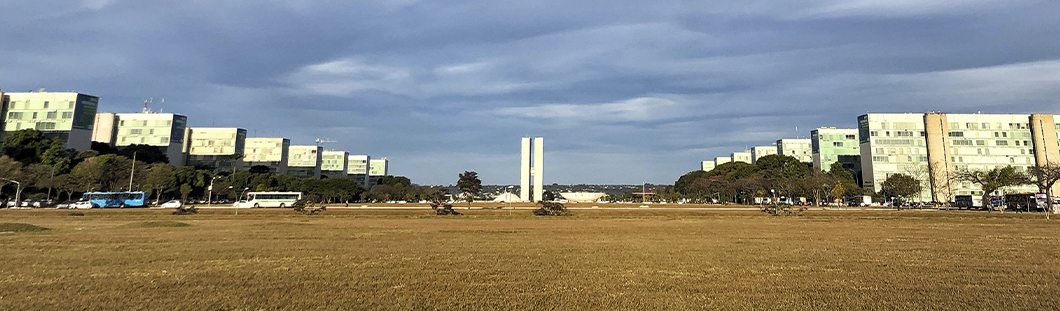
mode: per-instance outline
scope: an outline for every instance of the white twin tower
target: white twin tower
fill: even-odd
[[[528,137],[523,137],[521,141],[520,182],[520,198],[524,201],[534,202],[542,200],[543,192],[543,137],[538,137],[534,138]],[[533,185],[533,196],[530,196],[530,186]]]

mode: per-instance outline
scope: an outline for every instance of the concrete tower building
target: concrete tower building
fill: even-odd
[[[90,149],[99,97],[71,92],[46,92],[42,90],[37,92],[20,92],[4,93],[0,98],[4,108],[3,122],[4,132],[12,132],[24,129],[35,129],[40,131],[47,137],[60,139],[66,148],[70,148],[81,151]]]
[[[520,183],[520,198],[524,201],[540,201],[543,196],[543,137],[538,137],[534,138],[528,137],[523,137],[521,143]],[[530,196],[530,190],[531,180],[533,187],[533,196]]]

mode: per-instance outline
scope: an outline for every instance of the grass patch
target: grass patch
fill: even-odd
[[[132,227],[188,226],[155,209],[89,211],[92,220],[69,217],[65,211],[0,210],[0,222],[29,222],[56,229],[47,234],[0,234],[0,262],[5,263],[0,310],[101,309],[192,309],[523,310],[971,310],[1060,310],[1060,265],[1047,264],[1060,256],[1060,220],[1045,221],[1043,214],[1023,215],[972,212],[812,211],[805,217],[773,217],[757,211],[666,210],[576,210],[577,216],[559,220],[534,217],[529,211],[470,210],[467,216],[455,218],[426,216],[431,210],[333,210],[320,217],[292,217],[289,209],[260,209],[239,211],[205,209],[195,217],[193,229],[128,229]],[[293,288],[321,289],[295,292]]]
[[[48,228],[42,227],[30,224],[22,223],[0,223],[0,232],[35,232],[51,230]]]
[[[142,222],[123,225],[123,227],[140,228],[150,228],[173,227],[190,227],[191,225],[187,223],[182,222],[170,221],[150,221],[146,222]]]

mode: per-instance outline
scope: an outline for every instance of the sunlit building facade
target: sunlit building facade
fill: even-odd
[[[9,92],[2,95],[0,101],[4,101],[3,106],[4,113],[2,114],[5,133],[26,129],[35,129],[40,131],[47,137],[58,137],[63,142],[65,147],[80,151],[90,149],[92,135],[99,98],[95,96],[71,92],[41,92]]]

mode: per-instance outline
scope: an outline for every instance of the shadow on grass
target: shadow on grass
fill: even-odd
[[[35,232],[51,230],[48,228],[42,227],[30,224],[22,223],[0,223],[0,232]]]
[[[126,224],[119,227],[132,228],[148,228],[171,227],[190,227],[191,225],[187,223],[182,222],[170,221],[153,221],[149,222],[143,222]]]

